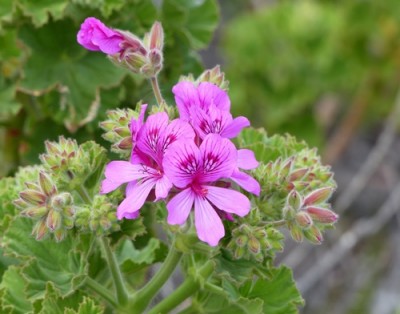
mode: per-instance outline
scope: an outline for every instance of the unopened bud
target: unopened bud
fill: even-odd
[[[245,235],[242,235],[238,236],[235,240],[236,245],[240,247],[244,247],[247,243],[248,241],[248,237]]]
[[[56,188],[53,182],[49,176],[49,175],[42,171],[39,174],[39,183],[42,191],[48,196],[50,196],[56,193]]]
[[[303,229],[309,228],[313,223],[313,222],[310,216],[306,212],[302,211],[301,211],[296,214],[295,219],[298,226],[299,226]]]
[[[124,150],[132,148],[132,139],[129,137],[125,137],[127,138],[123,138],[117,145],[117,147]]]
[[[237,259],[239,259],[243,257],[246,252],[246,248],[242,247],[238,247],[240,246],[236,247],[234,254],[234,258]]]
[[[33,229],[32,233],[38,241],[43,239],[46,234],[48,233],[48,229],[46,225],[46,220],[43,218],[36,223]]]
[[[323,237],[319,229],[318,229],[315,225],[310,228],[306,230],[304,230],[304,235],[311,243],[316,244],[318,245],[322,243],[323,239]]]
[[[162,55],[160,51],[155,49],[150,51],[149,56],[148,56],[151,63],[154,67],[156,67],[162,64]]]
[[[21,213],[21,215],[27,217],[35,219],[37,219],[41,218],[47,214],[48,210],[46,207],[47,206],[40,206],[38,207],[31,207],[24,209]]]
[[[28,189],[30,190],[25,190],[20,193],[20,197],[25,201],[28,203],[35,205],[43,205],[46,201],[46,196],[40,192],[39,192],[35,190],[32,190]]]
[[[72,204],[73,199],[71,194],[67,192],[64,192],[54,196],[51,200],[51,207],[56,210],[59,211],[63,210],[64,208],[65,207]]]
[[[289,228],[291,236],[296,242],[302,242],[303,240],[303,232],[300,227],[297,226],[293,224]]]
[[[287,206],[289,206],[295,210],[297,210],[296,211],[300,209],[302,205],[302,198],[300,194],[295,190],[292,190],[288,195],[286,201]]]
[[[339,216],[331,210],[320,207],[314,206],[309,206],[305,208],[307,212],[312,218],[314,220],[321,223],[332,223],[336,222]]]
[[[293,160],[294,160],[293,157],[291,157],[284,161],[284,162],[280,171],[279,175],[285,178],[286,178],[292,168]]]
[[[132,70],[136,73],[139,73],[141,68],[146,65],[148,61],[145,55],[142,54],[137,52],[131,52],[133,53],[128,53],[125,57],[125,62],[129,65],[131,70]]]
[[[65,239],[66,235],[66,231],[63,229],[59,229],[55,231],[54,232],[54,237],[56,240],[56,242],[60,242]]]
[[[331,195],[333,191],[333,188],[329,187],[325,187],[316,190],[308,194],[304,199],[304,204],[305,206],[310,205],[322,203],[326,201]]]
[[[289,174],[289,179],[288,177],[289,182],[295,181],[299,180],[305,176],[305,174],[310,170],[307,168],[302,168],[294,171]]]
[[[250,237],[249,241],[248,242],[248,247],[250,251],[254,254],[256,254],[260,253],[261,247],[260,242],[254,237]]]
[[[163,48],[164,37],[164,33],[163,28],[160,22],[156,21],[153,25],[150,32],[149,44],[149,48],[152,49],[157,49],[161,51]]]
[[[55,210],[51,210],[48,215],[46,220],[46,224],[49,229],[53,231],[56,230],[58,230],[61,226],[62,220],[62,216],[60,212]]]

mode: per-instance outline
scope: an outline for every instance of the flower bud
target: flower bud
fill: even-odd
[[[155,50],[151,50],[148,56],[151,63],[154,67],[160,66],[162,63],[162,55],[160,51],[153,49]]]
[[[36,240],[42,240],[48,233],[48,229],[46,225],[46,220],[47,219],[43,218],[36,223],[32,231],[32,235],[35,236]]]
[[[53,182],[49,176],[49,175],[42,171],[39,174],[39,182],[41,190],[48,196],[54,195],[53,194],[57,191],[56,187]]]
[[[244,256],[246,252],[246,248],[245,247],[241,247],[237,246],[234,252],[234,258],[236,259],[240,259]]]
[[[248,242],[248,237],[245,235],[241,235],[239,236],[235,239],[235,241],[237,246],[241,247],[245,246]]]
[[[60,212],[55,210],[51,210],[48,215],[46,220],[46,224],[48,228],[52,231],[57,230],[61,227],[62,221],[62,216]]]
[[[52,197],[51,202],[51,207],[55,210],[60,211],[64,209],[67,206],[71,205],[73,200],[71,194],[67,192],[62,192],[64,193],[61,193]]]
[[[20,197],[25,201],[28,203],[35,205],[42,205],[45,203],[46,199],[46,195],[38,191],[29,189],[21,192],[20,193]]]
[[[322,203],[328,200],[331,195],[333,191],[333,188],[329,187],[324,187],[316,190],[315,190],[307,195],[304,199],[304,204],[305,206],[310,205]]]
[[[289,182],[295,181],[299,180],[304,177],[309,170],[308,168],[300,168],[302,169],[297,169],[289,174],[289,179],[288,177]]]
[[[150,32],[149,43],[149,47],[152,51],[152,49],[156,49],[161,51],[163,48],[164,37],[164,33],[163,28],[160,22],[156,21],[153,25]]]
[[[31,207],[24,209],[21,213],[22,216],[28,217],[34,219],[39,219],[46,215],[48,211],[48,208],[45,206],[41,206],[37,207]]]
[[[332,223],[336,222],[339,216],[331,210],[320,207],[314,206],[307,206],[305,210],[307,211],[307,212],[312,218],[314,220],[321,223]]]
[[[292,224],[289,226],[289,230],[292,238],[297,242],[302,242],[303,240],[303,232],[299,226]]]
[[[311,243],[316,244],[318,245],[322,243],[323,239],[323,237],[319,229],[314,225],[312,227],[306,230],[304,230],[304,235]]]
[[[66,236],[67,233],[66,232],[64,229],[57,229],[59,230],[55,230],[53,234],[54,234],[54,239],[55,237],[56,242],[60,242],[64,240]]]
[[[299,211],[302,205],[302,198],[300,194],[295,190],[292,190],[288,195],[286,199],[286,206],[288,206],[292,208],[297,211],[298,209]]]
[[[295,220],[298,226],[303,229],[309,228],[313,223],[313,222],[310,216],[306,212],[302,211],[301,211],[297,213],[295,217]]]
[[[256,255],[256,254],[260,253],[261,249],[261,246],[259,241],[254,237],[250,237],[248,243],[248,247],[251,252]]]

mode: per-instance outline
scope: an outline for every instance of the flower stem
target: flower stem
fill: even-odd
[[[197,292],[200,287],[200,283],[196,279],[192,277],[188,277],[177,289],[166,298],[159,303],[151,309],[148,313],[149,314],[169,313],[173,309],[180,304],[186,299],[190,296]],[[208,261],[199,271],[199,276],[204,277],[208,277],[213,272],[214,268],[212,261]]]
[[[102,236],[101,241],[106,257],[107,263],[110,269],[114,284],[117,298],[118,304],[124,306],[128,301],[128,293],[124,282],[122,276],[121,272],[114,254],[110,247],[108,239]]]
[[[166,258],[164,262],[161,267],[151,280],[140,290],[135,294],[132,305],[136,313],[142,313],[164,284],[170,277],[178,264],[183,254],[175,249],[175,242],[173,242]]]
[[[281,226],[286,224],[287,222],[286,220],[282,219],[283,220],[271,221],[266,222],[266,225],[273,226]]]
[[[89,288],[95,292],[111,305],[115,308],[117,307],[117,303],[114,298],[106,288],[102,285],[96,281],[89,277],[88,276],[85,280],[85,286]]]
[[[161,107],[164,101],[159,87],[158,80],[156,76],[154,76],[150,78],[151,83],[153,91],[154,94],[159,107]]]
[[[86,188],[82,185],[81,185],[77,187],[76,190],[82,199],[85,203],[90,204],[92,203],[92,200]]]

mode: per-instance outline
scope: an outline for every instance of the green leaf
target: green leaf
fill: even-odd
[[[28,283],[27,293],[29,298],[33,300],[43,298],[46,288],[48,282],[51,282],[62,297],[71,293],[79,286],[87,272],[86,253],[87,249],[83,252],[79,252],[74,248],[81,243],[75,238],[68,236],[63,242],[57,243],[51,240],[37,241],[30,235],[32,228],[32,222],[27,219],[17,217],[11,223],[2,240],[2,244],[7,255],[17,257],[26,263],[23,272],[24,277],[27,279]]]
[[[71,309],[67,309],[64,314],[100,314],[104,313],[104,308],[98,305],[91,299],[87,297],[84,297],[83,301],[79,304],[79,307],[77,311],[75,311]]]
[[[131,273],[141,269],[156,262],[160,261],[160,251],[166,253],[166,247],[162,245],[162,242],[155,238],[151,238],[148,243],[144,248],[140,249],[136,249],[132,241],[126,240],[120,244],[117,250],[117,254],[119,262],[123,271]]]
[[[298,141],[292,136],[288,134],[282,135],[276,135],[269,137],[264,129],[247,128],[241,132],[237,139],[238,144],[241,148],[245,148],[253,150],[256,156],[257,160],[261,161],[265,163],[275,160],[280,157],[285,159],[308,147],[304,141]]]
[[[241,314],[257,314],[270,313],[268,312],[263,312],[263,301],[260,299],[255,299],[251,300],[246,298],[240,297],[235,300],[231,300],[226,296],[220,294],[205,292],[198,295],[192,306],[195,313],[202,313],[207,314],[218,313]]]
[[[0,122],[4,122],[15,116],[18,113],[21,108],[21,104],[16,101],[15,98],[15,86],[11,85],[7,85],[4,81],[0,79]]]
[[[57,22],[51,22],[38,29],[27,26],[23,27],[19,34],[21,38],[31,49],[32,53],[25,66],[25,77],[20,86],[27,92],[33,95],[39,95],[56,88],[60,96],[59,103],[53,103],[52,112],[60,124],[65,119],[65,124],[71,132],[93,120],[96,116],[100,100],[100,87],[108,88],[118,85],[127,72],[111,64],[103,54],[96,52],[88,52],[77,44],[76,39],[77,28],[70,19]]]
[[[0,308],[2,313],[10,313],[15,314],[19,313],[24,314],[32,311],[32,303],[27,299],[27,295],[25,290],[26,286],[26,281],[21,274],[21,268],[14,266],[10,266],[4,274],[2,280],[0,284],[0,292],[2,296],[0,303]]]
[[[162,7],[162,22],[172,31],[180,34],[180,36],[187,40],[193,49],[200,49],[205,48],[210,41],[218,23],[219,14],[216,1],[212,0],[189,1],[183,0],[164,0]]]
[[[64,0],[18,0],[19,7],[20,7],[24,15],[31,17],[33,24],[37,27],[41,26],[48,22],[50,18],[54,21],[62,18],[64,10],[68,4],[68,2]]]
[[[12,19],[12,15],[14,7],[15,1],[13,0],[2,0],[0,7],[0,32],[2,32],[3,28],[3,23],[6,22],[10,22]]]
[[[298,307],[304,305],[304,301],[301,296],[296,286],[292,276],[292,271],[288,268],[284,266],[271,270],[272,276],[270,279],[259,279],[254,282],[250,281],[239,289],[242,296],[252,299],[257,298],[264,301],[263,308],[263,313],[274,314],[293,314],[298,313]]]
[[[73,311],[72,313],[77,313],[73,310],[78,310],[78,305],[82,300],[84,296],[81,292],[77,292],[69,295],[65,297],[61,297],[55,288],[51,283],[47,283],[45,287],[45,291],[44,298],[35,302],[34,305],[35,310],[34,313],[41,314],[62,314],[67,313]]]

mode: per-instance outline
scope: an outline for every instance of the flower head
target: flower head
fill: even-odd
[[[187,219],[194,205],[195,224],[199,239],[212,246],[216,246],[225,233],[218,210],[243,216],[250,211],[250,202],[246,196],[237,191],[216,186],[216,182],[221,179],[230,177],[237,166],[237,150],[229,140],[214,134],[209,134],[198,148],[193,142],[185,141],[178,141],[165,153],[163,164],[166,174],[175,186],[183,190],[173,197],[167,205],[168,213],[168,224],[183,224]]]
[[[197,134],[202,140],[208,134],[218,134],[226,138],[233,138],[237,136],[244,127],[250,126],[250,121],[246,118],[241,116],[234,119],[230,112],[230,101],[226,92],[214,84],[207,82],[200,83],[197,87],[191,82],[183,81],[173,87],[173,91],[181,119],[190,122]]]
[[[78,43],[88,50],[97,51],[101,51],[107,54],[113,54],[117,53],[121,51],[121,45],[124,40],[124,38],[121,33],[107,27],[99,20],[92,17],[88,17],[82,24],[80,30],[77,35],[77,39]]]
[[[189,124],[178,119],[174,120],[169,123],[167,114],[163,112],[150,115],[147,120],[137,131],[136,144],[133,149],[130,161],[112,161],[106,167],[105,174],[105,178],[102,183],[101,193],[107,193],[117,188],[124,183],[128,183],[126,190],[126,197],[117,210],[117,216],[119,219],[126,218],[132,219],[137,217],[139,209],[143,206],[151,191],[155,190],[156,200],[165,198],[172,187],[172,184],[164,172],[163,165],[163,161],[164,155],[170,144],[178,140],[194,140],[194,133]],[[138,117],[137,124],[141,124],[142,118]]]

